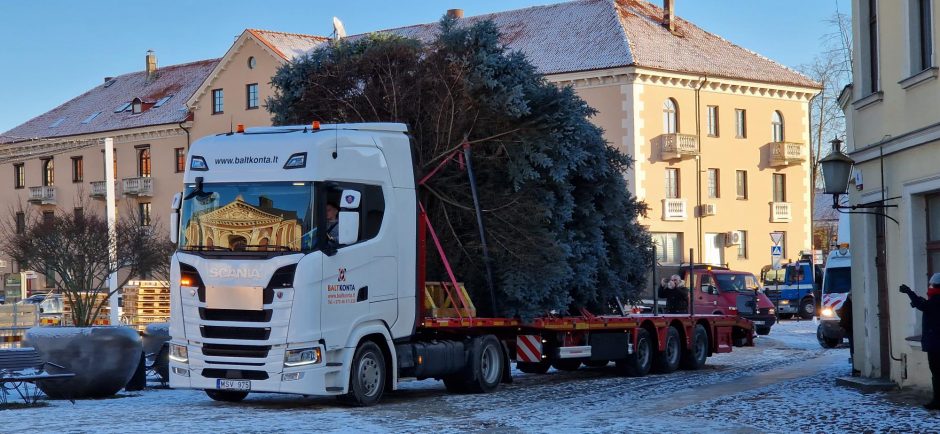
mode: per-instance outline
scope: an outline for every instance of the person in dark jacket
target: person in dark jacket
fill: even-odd
[[[928,354],[928,364],[932,377],[933,400],[923,406],[931,410],[940,410],[940,273],[936,273],[930,278],[927,293],[927,298],[921,297],[905,285],[900,285],[900,291],[908,295],[911,300],[911,306],[923,312],[921,342],[922,350]]]
[[[659,290],[659,297],[666,298],[666,313],[677,314],[688,313],[688,290],[679,275],[672,275],[668,281],[662,281]]]

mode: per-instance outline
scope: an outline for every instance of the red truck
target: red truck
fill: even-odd
[[[732,270],[721,267],[706,266],[692,268],[693,278],[691,283],[693,287],[692,298],[695,314],[736,315],[753,321],[755,330],[758,335],[767,335],[776,321],[776,314],[774,306],[770,299],[764,294],[757,278],[752,273]],[[689,282],[687,270],[685,280]]]

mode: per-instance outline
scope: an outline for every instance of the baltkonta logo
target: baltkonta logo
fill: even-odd
[[[338,269],[338,282],[342,282],[346,281],[346,275],[345,277],[346,271],[346,267],[342,267]]]
[[[253,278],[260,279],[261,275],[259,270],[254,268],[242,267],[236,269],[228,267],[214,267],[209,270],[209,276],[213,278]]]

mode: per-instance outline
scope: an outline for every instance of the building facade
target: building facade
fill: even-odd
[[[852,6],[853,56],[853,82],[843,93],[840,101],[847,116],[847,153],[855,161],[854,176],[849,186],[849,202],[854,205],[887,203],[891,207],[866,210],[886,214],[889,218],[871,214],[852,214],[851,219],[851,247],[853,259],[852,290],[855,324],[855,348],[854,365],[864,376],[889,379],[904,387],[930,388],[930,377],[926,357],[920,348],[921,314],[912,310],[906,296],[898,292],[899,285],[906,284],[924,296],[929,275],[940,272],[940,168],[936,159],[940,151],[940,91],[935,47],[938,41],[934,24],[938,17],[934,0],[905,0],[894,2],[871,0],[854,0]]]
[[[502,30],[507,49],[522,52],[549,81],[572,88],[599,113],[592,120],[605,130],[607,140],[634,158],[634,164],[624,175],[632,192],[650,208],[641,220],[657,242],[661,264],[688,263],[692,249],[695,261],[727,265],[756,273],[770,262],[771,232],[784,232],[784,257],[794,258],[812,246],[808,145],[808,101],[819,91],[819,85],[796,72],[708,32],[676,16],[672,0],[662,8],[643,1],[611,0],[584,0],[469,17],[450,10],[463,24],[491,20]],[[264,100],[273,95],[270,79],[280,66],[329,42],[318,36],[249,29],[243,32],[220,60],[206,61],[209,71],[191,88],[174,92],[172,109],[189,121],[178,124],[159,124],[175,132],[165,145],[146,139],[118,143],[118,179],[134,177],[139,145],[150,144],[153,165],[149,176],[155,193],[145,199],[125,196],[123,200],[137,207],[144,200],[154,203],[153,214],[165,216],[172,193],[180,190],[181,175],[162,162],[192,139],[233,130],[238,123],[249,127],[270,125],[271,117],[264,107]],[[10,147],[16,158],[0,164],[0,169],[12,173],[16,163],[26,162],[30,186],[38,183],[43,160]],[[74,155],[84,152],[91,164],[103,164],[95,144],[56,152],[56,171],[64,171]],[[425,40],[433,39],[439,24],[430,23],[382,31]],[[56,110],[43,114],[30,137],[51,138],[47,125],[57,120]],[[0,199],[25,200],[25,192],[0,183]],[[56,204],[39,205],[40,210],[72,202],[82,194],[58,192]],[[116,132],[101,131],[68,138],[89,143]],[[3,135],[18,136],[22,126]]]

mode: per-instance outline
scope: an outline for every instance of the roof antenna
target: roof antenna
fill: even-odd
[[[332,36],[335,41],[345,38],[347,35],[345,28],[343,24],[338,17],[333,16],[333,32]]]
[[[334,128],[334,151],[332,154],[333,159],[337,159],[338,155],[338,128]]]

